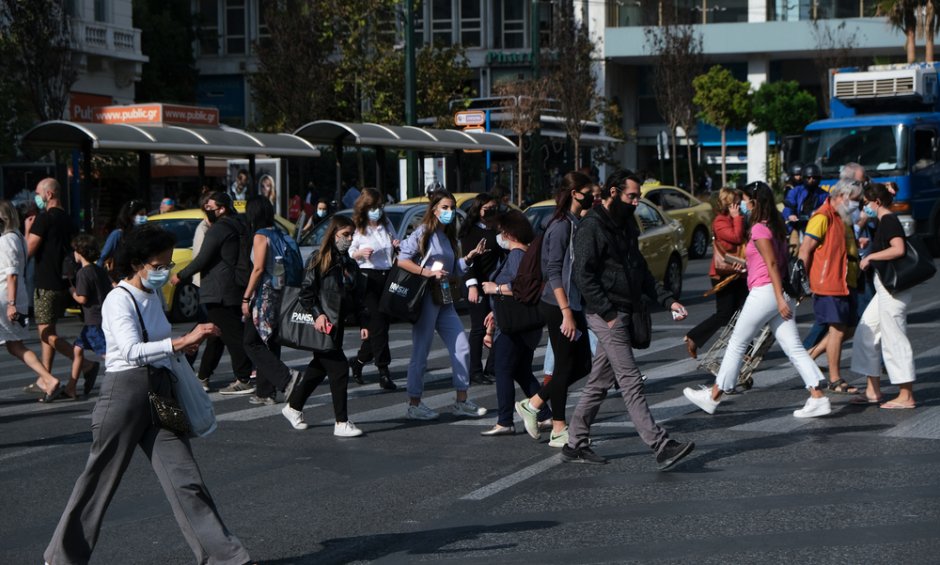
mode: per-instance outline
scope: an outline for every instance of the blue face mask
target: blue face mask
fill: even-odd
[[[320,218],[322,218],[326,217],[327,213],[327,211],[325,210],[319,209],[316,211],[316,215]]]
[[[38,193],[34,197],[35,205],[36,203],[37,208],[41,211],[46,209],[46,203]]]
[[[742,200],[739,204],[739,209],[741,214],[745,216],[749,215],[749,210],[748,206],[746,202]]]
[[[158,290],[164,286],[168,282],[170,275],[169,269],[162,268],[158,269],[149,270],[147,276],[141,278],[141,282],[144,287],[151,290]]]
[[[877,212],[870,207],[871,206],[867,204],[863,207],[863,211],[868,217],[873,218],[877,217]]]
[[[147,216],[145,215],[135,215],[134,220],[135,225],[139,226],[147,223]]]
[[[453,210],[445,210],[440,213],[439,217],[439,221],[444,225],[448,225],[452,222],[454,218],[454,214],[455,214]]]
[[[367,214],[369,220],[375,222],[380,221],[382,214],[382,209],[370,209]]]

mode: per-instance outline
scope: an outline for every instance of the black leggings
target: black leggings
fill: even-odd
[[[563,318],[560,307],[541,302],[540,310],[546,322],[550,341],[556,361],[552,379],[538,391],[538,396],[544,401],[550,401],[553,420],[562,421],[566,420],[566,411],[567,393],[570,386],[591,372],[592,358],[586,320],[583,312],[572,310],[577,328],[581,333],[580,338],[572,342],[562,334],[561,329]]]
[[[379,304],[383,291],[384,292],[388,271],[384,271],[368,269],[362,269],[361,273],[366,277],[366,292],[364,298],[366,308],[369,313],[369,321],[368,325],[369,335],[368,339],[362,341],[357,357],[359,362],[364,365],[373,360],[377,368],[387,368],[391,361],[389,346],[389,330],[390,320],[388,316],[380,311]]]
[[[468,334],[468,341],[470,350],[469,371],[471,377],[479,377],[483,375],[495,375],[494,356],[492,352],[488,355],[485,367],[482,360],[484,345],[485,328],[483,324],[486,317],[491,311],[490,300],[485,296],[483,302],[476,304],[469,304],[470,324],[470,330]]]
[[[330,387],[335,418],[337,422],[348,422],[347,407],[347,387],[349,364],[341,348],[330,352],[315,352],[313,357],[304,373],[301,382],[296,386],[288,400],[290,407],[298,411],[302,410],[307,401],[318,385],[322,383],[328,375],[330,379]]]
[[[277,330],[271,335],[266,344],[261,338],[253,322],[249,319],[245,323],[244,345],[246,353],[253,362],[256,368],[256,396],[264,398],[273,398],[278,390],[285,390],[290,381],[290,371],[288,367],[280,358],[281,347],[277,340]]]

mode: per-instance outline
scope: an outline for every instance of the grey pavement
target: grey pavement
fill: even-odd
[[[691,318],[677,324],[664,312],[654,313],[654,345],[638,355],[653,413],[674,438],[696,441],[696,451],[670,472],[657,472],[653,455],[638,439],[615,390],[611,392],[592,431],[595,450],[611,460],[606,466],[563,464],[557,451],[526,436],[519,421],[515,437],[483,438],[478,433],[495,422],[495,413],[478,420],[457,419],[447,410],[453,400],[447,354],[439,340],[432,350],[425,401],[443,413],[434,424],[405,421],[405,394],[381,391],[374,368],[365,369],[366,386],[350,385],[349,417],[367,433],[360,439],[334,439],[328,386],[322,385],[306,405],[309,431],[293,431],[275,407],[249,405],[245,398],[212,395],[220,427],[211,437],[192,442],[206,481],[229,528],[238,535],[258,562],[272,564],[380,563],[849,563],[938,563],[940,551],[940,331],[940,277],[916,289],[909,324],[918,373],[917,409],[895,411],[848,405],[848,396],[832,395],[834,414],[823,419],[797,420],[790,414],[806,400],[800,379],[776,346],[766,355],[750,392],[730,397],[712,417],[696,410],[682,398],[681,388],[712,382],[686,355],[681,336],[715,308],[705,297],[707,259],[690,262],[683,298]],[[19,390],[34,377],[7,354],[0,363],[0,563],[42,563],[41,555],[88,454],[93,399],[40,405]],[[193,559],[144,455],[134,457],[108,513],[92,563],[191,563]],[[411,342],[410,327],[398,324],[392,327],[393,375],[403,385]],[[470,397],[495,412],[494,386],[473,386]],[[307,353],[285,350],[282,359],[300,368],[309,360]],[[213,383],[222,386],[232,377],[226,355]],[[802,305],[797,318],[803,334],[811,323],[811,307]],[[61,334],[74,337],[79,327],[75,321],[63,323]],[[846,375],[852,348],[849,342],[841,364]],[[569,398],[569,413],[578,401],[577,385]],[[346,349],[351,354],[358,343],[350,332]],[[536,376],[545,351],[538,349]],[[68,370],[60,359],[56,375]]]

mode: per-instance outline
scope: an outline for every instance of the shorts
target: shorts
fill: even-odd
[[[34,320],[37,325],[45,325],[54,324],[64,315],[68,298],[67,291],[61,290],[53,290],[36,288],[34,291]]]
[[[857,308],[857,298],[853,288],[847,296],[814,296],[814,307],[815,321],[820,324],[840,324],[852,327],[856,326],[858,321]]]
[[[97,325],[83,325],[79,338],[74,342],[74,346],[84,350],[92,350],[99,356],[104,357],[106,352],[106,343],[105,336],[101,327]]]

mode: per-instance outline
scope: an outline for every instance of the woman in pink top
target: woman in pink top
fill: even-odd
[[[756,182],[746,186],[745,191],[750,193],[753,208],[750,212],[750,234],[745,253],[749,294],[737,320],[714,385],[699,389],[685,388],[683,392],[685,397],[707,413],[713,414],[721,400],[723,392],[732,390],[736,382],[747,347],[759,331],[768,323],[781,347],[799,373],[811,395],[802,409],[794,411],[794,416],[800,418],[824,416],[831,412],[830,402],[817,386],[823,376],[802,345],[793,314],[795,303],[783,290],[783,279],[787,270],[786,230],[781,216],[776,209],[773,192],[764,182]]]

